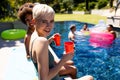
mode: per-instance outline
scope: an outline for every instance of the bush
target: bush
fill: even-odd
[[[89,8],[92,9],[94,9],[96,5],[96,2],[90,2],[89,4]]]
[[[68,11],[69,6],[72,10],[73,6],[73,0],[63,0],[63,9],[64,7],[65,11]]]
[[[81,11],[81,10],[85,10],[85,5],[86,7],[85,3],[81,3],[77,5],[79,6],[76,8],[76,10]]]
[[[57,13],[59,13],[61,9],[60,4],[59,3],[55,3],[53,6],[54,11]]]
[[[97,3],[97,8],[100,9],[106,6],[108,2],[108,0],[99,0],[98,5]]]
[[[0,19],[0,22],[12,22],[18,19],[16,18],[18,17],[13,17],[7,16],[5,17]]]
[[[68,13],[70,14],[74,13],[72,11],[72,8],[70,7],[68,7]]]

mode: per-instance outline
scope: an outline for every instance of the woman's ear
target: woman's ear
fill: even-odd
[[[35,24],[35,19],[32,19],[32,24]]]

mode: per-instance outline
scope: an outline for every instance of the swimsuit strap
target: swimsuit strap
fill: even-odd
[[[36,37],[33,41],[31,45],[31,49],[30,53],[31,59],[35,67],[37,72],[38,72],[38,69],[36,61],[35,63],[32,57],[32,50],[34,41],[38,38]]]
[[[31,49],[30,54],[31,52],[31,58],[32,56],[32,50],[34,41],[38,38],[36,37],[33,41],[31,45]]]

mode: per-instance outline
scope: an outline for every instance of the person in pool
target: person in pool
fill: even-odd
[[[83,27],[80,31],[82,32],[87,31],[89,31],[88,26],[88,24],[86,22]]]
[[[64,54],[63,56],[57,64],[54,63],[54,58],[52,54],[50,52],[48,48],[49,44],[48,40],[47,39],[47,35],[48,37],[50,33],[54,26],[54,17],[55,13],[53,9],[49,6],[45,4],[37,4],[39,5],[35,5],[33,9],[33,20],[32,20],[34,24],[35,29],[32,35],[31,34],[30,42],[30,46],[29,50],[32,56],[31,58],[32,58],[33,63],[34,63],[36,68],[38,72],[39,78],[39,80],[62,80],[59,76],[59,74],[58,74],[62,66],[64,66],[68,60],[71,60],[73,58],[74,52],[72,52],[68,54]],[[78,80],[93,80],[93,77],[89,75],[87,76],[82,77]],[[69,78],[68,80],[70,80]]]
[[[105,32],[113,34],[115,40],[116,36],[116,32],[112,29],[114,28],[112,24],[109,24],[106,31]]]
[[[76,25],[74,24],[73,23],[70,27],[70,32],[68,34],[68,39],[74,42],[75,38],[75,33],[74,33],[76,30]]]
[[[35,5],[39,4],[38,2],[37,4],[35,3],[36,4],[31,3],[29,3],[29,2],[24,4],[19,8],[18,12],[18,16],[21,21],[26,25],[28,26],[27,34],[26,34],[24,42],[25,44],[26,52],[26,56],[28,60],[30,58],[29,49],[29,45],[31,36],[35,29],[33,24],[32,21],[33,17],[32,16],[32,10],[34,6]],[[67,75],[73,78],[76,78],[77,70],[75,66],[74,67],[74,62],[72,60],[68,60],[70,61],[67,61],[65,65],[61,67],[60,72],[59,70],[59,75],[62,76]],[[52,47],[49,47],[50,51],[51,51],[53,56],[54,56],[56,65],[60,60],[51,48]],[[53,33],[53,36],[48,39],[49,43],[49,44],[53,41],[55,33],[54,35]]]

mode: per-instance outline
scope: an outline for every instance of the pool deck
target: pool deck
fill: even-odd
[[[5,71],[7,65],[9,55],[10,56],[9,52],[10,54],[10,50],[7,48],[3,48],[1,49],[0,50],[0,80],[3,80],[5,72]]]
[[[26,59],[25,54],[25,50],[23,42],[24,40],[22,39],[14,41],[15,40],[9,41],[2,40],[0,37],[0,80],[37,80],[37,77],[35,69],[31,61]]]
[[[9,46],[13,44],[12,43],[7,41],[5,41],[0,38],[0,80],[3,80],[5,72],[6,67],[8,62],[8,58],[9,58],[11,54],[10,55],[12,46],[11,47]]]

